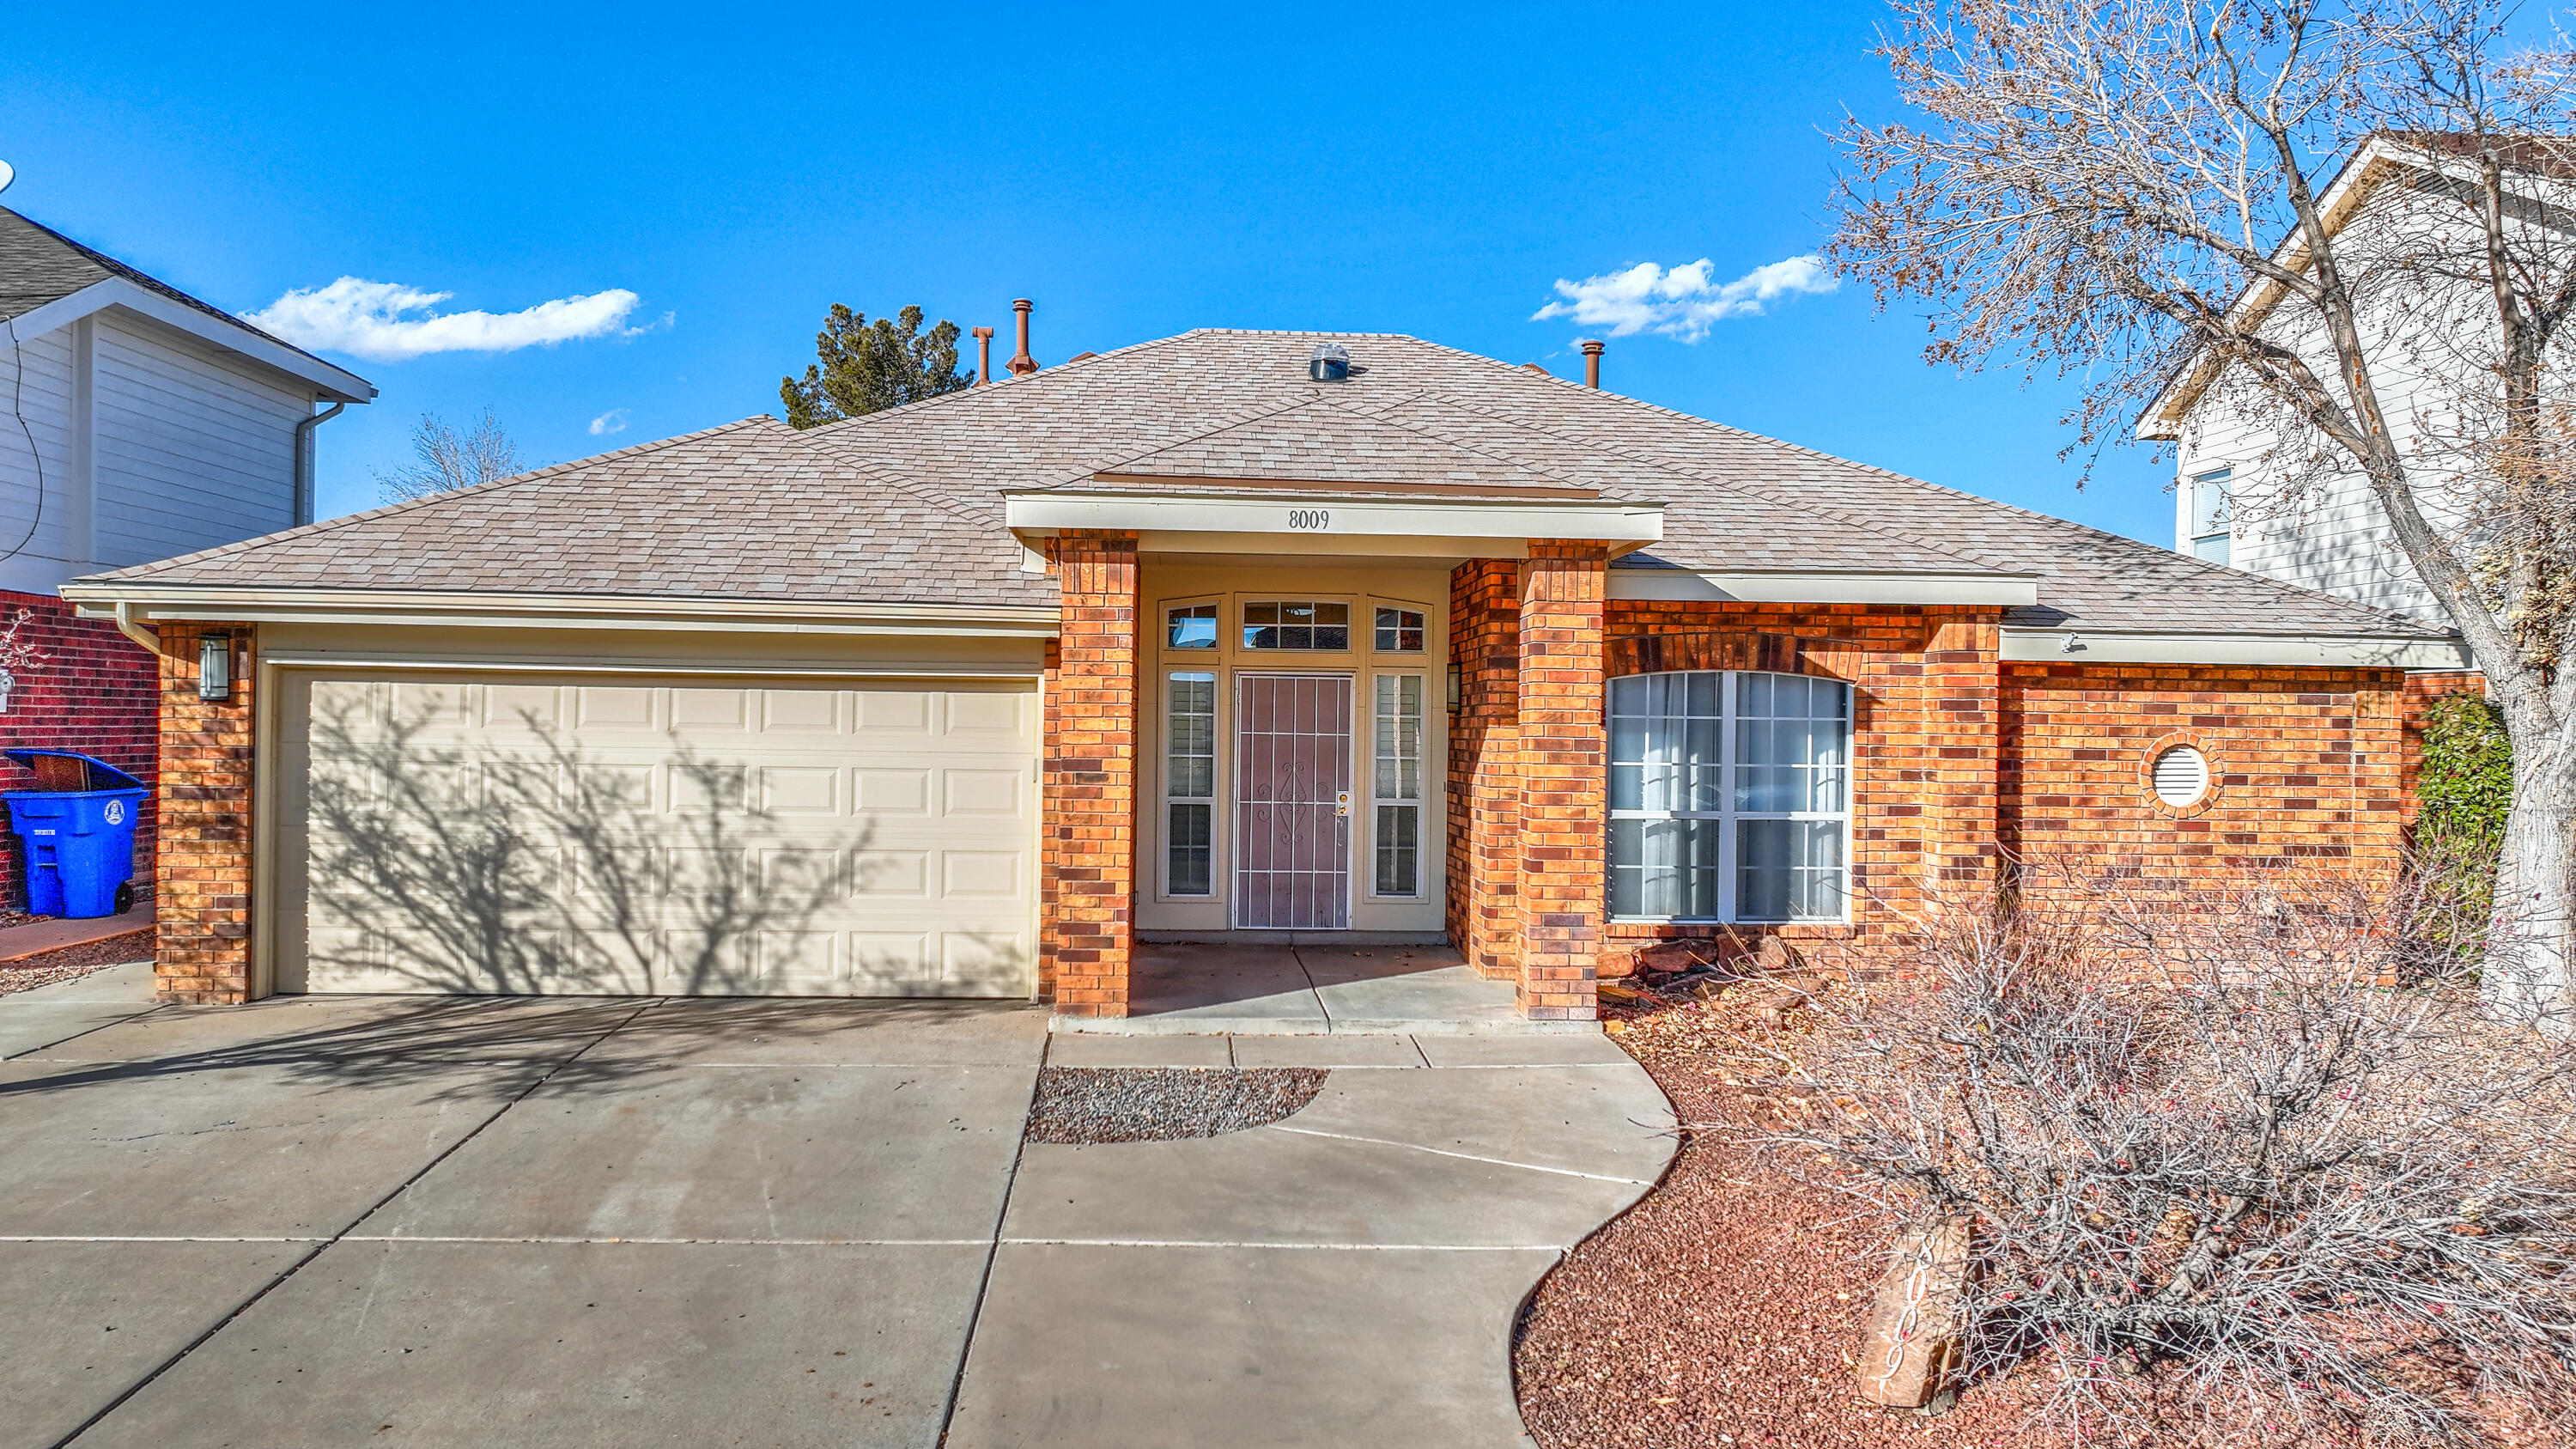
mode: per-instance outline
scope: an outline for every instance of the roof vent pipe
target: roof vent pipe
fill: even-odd
[[[979,359],[975,385],[983,385],[991,382],[991,344],[996,330],[990,327],[976,327],[971,329],[971,335],[977,340]]]
[[[1579,345],[1585,359],[1585,386],[1598,390],[1601,385],[1600,378],[1601,360],[1606,344],[1599,340],[1584,340]]]
[[[1348,349],[1337,343],[1319,343],[1314,346],[1310,359],[1310,380],[1318,382],[1341,382],[1347,380],[1350,370]]]
[[[1016,376],[1025,376],[1040,369],[1030,350],[1030,319],[1033,303],[1030,299],[1022,298],[1013,300],[1012,306],[1016,314],[1017,339],[1018,347],[1017,354],[1008,361],[1007,368]]]

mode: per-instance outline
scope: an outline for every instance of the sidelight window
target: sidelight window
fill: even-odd
[[[1693,670],[1613,680],[1610,692],[1609,909],[1618,918],[1775,922],[1844,919],[1847,912],[1851,690],[1839,682],[1796,675]]]
[[[1167,862],[1166,891],[1173,896],[1208,896],[1212,894],[1212,832],[1215,795],[1216,675],[1210,672],[1188,672],[1169,675],[1164,778]]]
[[[1421,848],[1424,676],[1382,674],[1375,676],[1373,800],[1375,832],[1375,894],[1382,897],[1415,897],[1421,893]]]

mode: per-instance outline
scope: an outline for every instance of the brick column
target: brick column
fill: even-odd
[[[1452,664],[1461,674],[1461,700],[1449,734],[1449,899],[1447,923],[1451,939],[1480,974],[1492,978],[1515,978],[1520,959],[1515,901],[1519,876],[1518,674],[1520,617],[1518,564],[1508,560],[1474,560],[1453,569],[1451,593]]]
[[[1604,611],[1607,553],[1599,543],[1535,540],[1520,568],[1518,697],[1520,866],[1517,899],[1521,945],[1518,1000],[1521,1012],[1529,1018],[1589,1020],[1597,1015],[1595,962],[1602,947],[1606,889],[1606,771]]]
[[[1134,533],[1072,533],[1057,540],[1055,553],[1062,597],[1061,629],[1050,691],[1043,782],[1042,978],[1051,981],[1056,1011],[1071,1016],[1122,1017],[1126,1014],[1132,946],[1137,759],[1137,553]]]
[[[231,1004],[249,1001],[253,987],[251,961],[253,723],[256,682],[256,632],[248,626],[173,624],[161,626],[157,880],[155,947],[157,996],[164,1001]],[[234,637],[235,674],[230,700],[211,703],[198,698],[200,639],[211,631]]]

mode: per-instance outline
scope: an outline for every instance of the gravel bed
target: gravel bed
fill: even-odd
[[[140,931],[64,948],[0,967],[0,996],[78,978],[108,967],[151,958],[152,950],[149,931]]]
[[[1578,1247],[1542,1282],[1515,1337],[1514,1368],[1522,1416],[1541,1449],[1741,1449],[1745,1446],[1928,1446],[1932,1449],[2052,1449],[2073,1441],[2037,1418],[2045,1386],[2038,1365],[1965,1391],[1948,1414],[1927,1416],[1865,1404],[1850,1389],[1859,1329],[1878,1271],[1870,1255],[1884,1242],[1883,1226],[1822,1185],[1793,1178],[1718,1135],[1687,1133],[1664,1182],[1633,1209]],[[1659,1003],[1610,1011],[1609,1033],[1653,1075],[1685,1124],[1742,1120],[1747,1101],[1729,1081],[1762,1074],[1727,1038],[1750,1024],[1749,1010],[1722,997],[1713,1005]],[[2558,1444],[2522,1406],[2488,1403],[2483,1427],[2492,1445]],[[2229,1435],[2230,1446],[2295,1443],[2296,1435]],[[2159,1438],[2158,1449],[2189,1441]]]
[[[1306,1068],[1097,1068],[1049,1067],[1042,1070],[1026,1134],[1029,1141],[1069,1146],[1213,1137],[1282,1120],[1310,1103],[1326,1081],[1326,1071]]]

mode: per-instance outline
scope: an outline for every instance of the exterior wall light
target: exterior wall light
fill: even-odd
[[[198,697],[205,702],[226,702],[232,698],[232,639],[225,635],[208,635],[201,639]]]
[[[1448,667],[1446,675],[1446,703],[1448,710],[1454,713],[1461,708],[1463,701],[1463,670],[1455,664]]]

